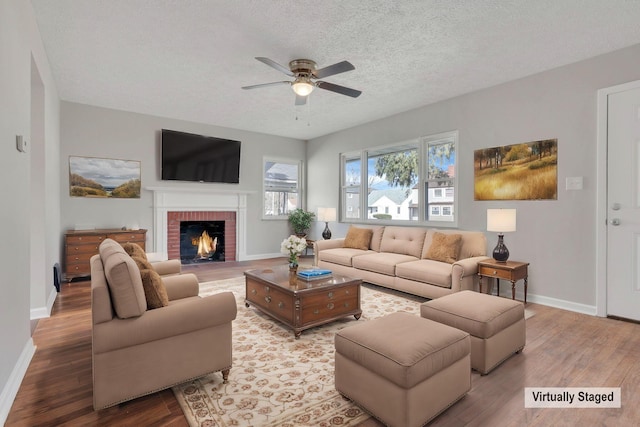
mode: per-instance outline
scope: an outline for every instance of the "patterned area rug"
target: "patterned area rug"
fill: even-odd
[[[334,335],[341,328],[398,311],[405,311],[419,315],[419,306],[425,299],[368,286],[362,286],[361,297],[362,317],[358,320],[351,316],[326,325],[303,331],[299,340],[294,339],[293,331],[253,308],[247,308],[244,303],[245,295],[244,277],[219,281],[201,283],[199,294],[203,296],[229,290],[235,294],[239,313],[233,324],[233,364],[227,384],[223,384],[221,374],[217,373],[172,388],[191,426],[241,426],[355,426],[370,417],[352,402],[341,397],[334,387]]]

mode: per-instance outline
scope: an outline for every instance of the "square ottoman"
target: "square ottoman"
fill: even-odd
[[[457,328],[467,332],[471,335],[471,367],[484,375],[515,353],[519,353],[524,348],[526,339],[524,311],[524,306],[521,302],[472,291],[463,291],[425,302],[421,306],[421,316],[425,318]]]
[[[357,404],[388,426],[422,426],[460,399],[469,391],[471,385],[469,333],[404,312],[397,312],[387,316],[341,329],[335,336],[335,386],[337,391]]]

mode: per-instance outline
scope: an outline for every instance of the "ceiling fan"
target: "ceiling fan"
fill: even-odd
[[[264,57],[256,57],[257,60],[291,77],[295,77],[294,81],[280,81],[241,87],[244,89],[253,89],[263,87],[284,84],[292,85],[291,86],[296,95],[295,105],[305,105],[307,97],[316,87],[334,92],[355,98],[359,96],[362,92],[354,89],[323,81],[319,79],[356,69],[349,61],[344,61],[319,69],[314,61],[307,59],[296,59],[289,62],[289,69],[268,58]]]

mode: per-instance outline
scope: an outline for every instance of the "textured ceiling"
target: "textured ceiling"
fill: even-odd
[[[618,49],[640,43],[640,0],[468,0],[464,1],[314,0],[31,0],[61,99],[68,101],[302,139],[309,139]],[[242,91],[242,86],[290,79],[283,74],[254,59],[261,55],[286,66],[291,59],[304,58],[315,60],[320,68],[346,59],[357,69],[322,80],[362,90],[360,98],[352,98],[316,88],[305,107],[295,107],[293,90],[284,85]]]

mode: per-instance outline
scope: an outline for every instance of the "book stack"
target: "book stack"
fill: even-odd
[[[322,269],[316,268],[311,269],[307,269],[298,271],[297,276],[301,279],[308,281],[324,279],[332,276],[331,270]]]

